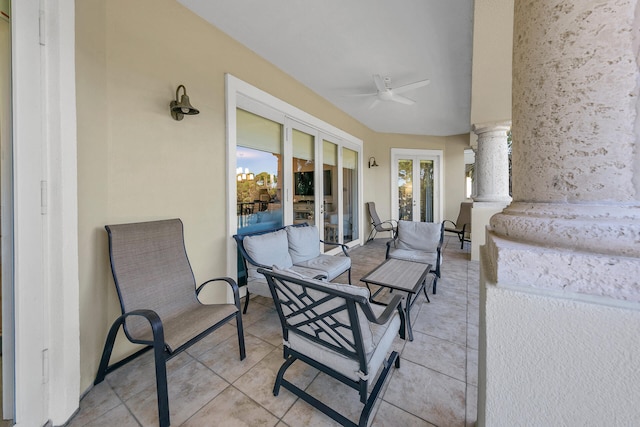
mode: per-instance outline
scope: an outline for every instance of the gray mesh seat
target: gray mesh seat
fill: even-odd
[[[282,327],[285,360],[276,377],[273,393],[277,397],[282,386],[344,426],[366,426],[371,410],[392,366],[400,367],[399,357],[396,351],[390,351],[395,338],[398,334],[405,339],[405,315],[401,305],[402,295],[396,295],[386,307],[372,305],[369,301],[369,289],[345,284],[338,284],[302,277],[292,270],[258,269],[266,277]],[[308,364],[359,391],[360,401],[364,406],[357,424],[347,418],[284,378],[285,372],[297,360]],[[369,384],[375,380],[377,374],[378,378],[369,394]]]
[[[100,384],[107,374],[150,349],[154,350],[160,426],[169,426],[169,414],[166,369],[166,361],[228,322],[235,320],[241,360],[245,358],[245,349],[238,286],[232,278],[224,277],[211,279],[196,288],[195,279],[188,260],[184,244],[183,225],[179,219],[105,226],[109,239],[109,248],[112,272],[121,307],[122,314],[113,324],[108,335],[97,375],[94,384]],[[204,304],[199,301],[198,295],[205,285],[215,283],[230,287],[234,296],[234,304]],[[109,361],[119,326],[123,326],[126,337],[132,342],[146,347],[121,361],[109,366]]]

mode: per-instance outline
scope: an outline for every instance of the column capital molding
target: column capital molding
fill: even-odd
[[[504,121],[489,122],[474,124],[472,126],[472,131],[478,135],[489,132],[507,132],[511,129],[512,123],[509,119]]]

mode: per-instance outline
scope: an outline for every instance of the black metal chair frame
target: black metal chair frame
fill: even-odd
[[[267,279],[281,323],[284,341],[288,341],[290,333],[297,334],[313,342],[358,362],[362,373],[366,375],[376,373],[369,373],[357,311],[358,304],[369,321],[378,324],[385,324],[396,311],[400,314],[401,323],[399,333],[401,338],[405,340],[405,314],[401,304],[403,296],[395,295],[379,318],[372,311],[367,298],[343,292],[332,288],[328,288],[309,281],[279,274],[268,269],[258,269],[260,273],[264,274]],[[382,371],[368,397],[369,379],[354,380],[345,376],[331,367],[321,363],[306,355],[296,351],[285,345],[283,348],[285,361],[278,372],[273,391],[274,396],[278,396],[281,385],[343,426],[366,426],[371,411],[392,366],[400,368],[400,359],[397,351],[392,351],[387,360],[383,362]],[[360,401],[364,406],[357,425],[353,422],[284,378],[285,372],[297,359],[329,375],[350,387],[359,391]],[[346,345],[323,334],[311,335],[301,328],[306,326],[321,330],[320,324],[326,328],[331,328],[335,333],[339,333]],[[344,300],[343,304],[328,312],[318,313],[316,308],[334,299]],[[296,300],[282,301],[279,297],[277,289],[284,290],[287,294],[296,296]],[[321,291],[326,296],[314,301],[307,289]],[[337,313],[348,312],[349,325],[344,324],[336,317]],[[303,292],[299,294],[289,286],[287,282],[302,286]],[[302,314],[306,320],[294,324],[289,319]],[[282,304],[292,311],[288,316],[283,313]]]
[[[220,281],[226,282],[232,289],[234,296],[234,303],[238,309],[236,313],[228,316],[177,348],[172,352],[165,343],[163,322],[154,310],[142,309],[125,312],[121,297],[120,300],[121,310],[123,314],[115,320],[109,331],[95,380],[94,385],[100,384],[108,374],[152,349],[154,354],[157,396],[159,420],[159,426],[164,427],[170,425],[166,363],[171,359],[182,352],[234,318],[236,322],[239,345],[240,360],[245,359],[246,355],[238,286],[232,278],[226,277],[217,277],[209,280],[201,284],[195,291],[196,295],[209,283]],[[111,365],[109,362],[117,334],[122,325],[128,340],[133,343],[144,345],[145,347],[129,356]],[[153,341],[140,340],[132,338],[128,333],[125,321],[130,316],[142,316],[150,323],[153,335]],[[112,259],[111,266],[118,295],[120,297],[120,290]],[[109,251],[111,255],[112,247],[110,237],[109,242]],[[109,226],[106,226],[107,232],[110,233]]]
[[[437,285],[437,281],[441,276],[440,268],[441,260],[441,253],[444,237],[444,230],[445,232],[444,221],[441,225],[441,229],[439,243],[437,247],[437,259],[434,267],[430,272],[435,274],[433,285],[433,294],[436,295]],[[388,259],[390,253],[391,245],[397,245],[398,234],[393,239],[386,242],[387,248],[386,247],[385,259]],[[425,297],[426,295],[426,287],[425,289]],[[430,302],[428,298],[426,299]]]
[[[247,262],[259,268],[270,269],[273,267],[271,266],[263,265],[253,260],[244,247],[243,239],[248,236],[254,236],[266,234],[286,229],[287,225],[279,228],[244,234],[236,234],[232,236],[236,242],[239,254],[241,258],[245,276],[243,277],[238,277],[238,283],[240,287],[247,285],[247,279],[246,275],[248,270],[247,266]],[[327,245],[339,246],[342,250],[345,256],[349,257],[348,250],[348,246],[343,244],[333,242],[329,242],[319,239],[319,243]],[[243,310],[243,314],[246,314],[249,303],[250,294],[247,286],[246,292]],[[306,223],[301,223],[299,224],[289,225],[295,227],[305,227],[310,225]],[[348,281],[351,285],[351,268],[348,269]],[[314,278],[324,278],[325,276],[319,275]]]

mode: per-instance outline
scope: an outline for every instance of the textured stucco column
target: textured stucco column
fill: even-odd
[[[638,117],[638,54],[640,27],[636,12],[639,8],[638,0],[624,0],[596,2],[588,0],[542,0],[515,3],[513,74],[513,202],[503,212],[492,217],[485,245],[481,250],[481,281],[478,425],[632,425],[637,422],[637,404],[640,399],[640,213],[640,151]]]
[[[473,130],[477,137],[477,144],[475,160],[475,171],[474,181],[476,185],[473,197],[471,244],[471,260],[479,261],[480,247],[485,241],[485,231],[491,216],[503,210],[511,200],[509,193],[508,146],[508,132],[512,126],[510,121],[473,124]]]

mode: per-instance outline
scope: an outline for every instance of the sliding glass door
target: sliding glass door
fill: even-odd
[[[302,122],[259,105],[252,110],[252,103],[248,101],[246,107],[236,109],[235,179],[233,184],[235,196],[235,229],[233,233],[245,234],[277,228],[284,225],[306,223],[318,227],[320,239],[327,242],[353,244],[358,243],[360,238],[360,218],[359,199],[361,192],[360,173],[361,147]],[[320,248],[325,252],[340,251],[336,246],[327,244]]]

